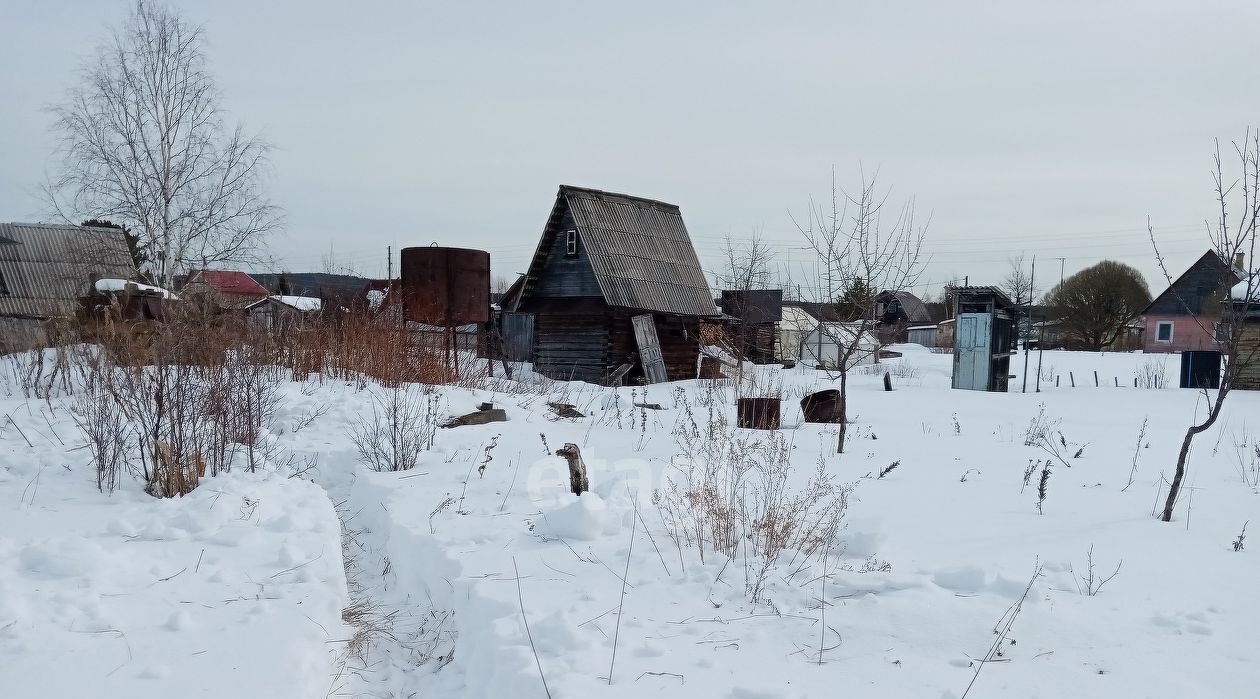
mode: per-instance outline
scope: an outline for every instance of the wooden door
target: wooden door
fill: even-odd
[[[955,341],[957,357],[954,388],[973,390],[987,390],[991,360],[990,342],[991,334],[991,316],[985,312],[974,314],[960,314],[958,318]]]
[[[662,383],[668,380],[667,374],[653,317],[650,313],[631,317],[641,364],[646,378],[649,383]]]

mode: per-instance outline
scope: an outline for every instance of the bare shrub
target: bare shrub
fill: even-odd
[[[82,433],[96,473],[98,490],[111,493],[118,487],[120,475],[130,469],[129,457],[134,437],[134,431],[124,414],[118,410],[110,395],[96,386],[78,392],[70,410],[73,420]]]
[[[437,411],[438,394],[412,384],[397,384],[373,395],[370,414],[359,417],[349,430],[349,434],[358,451],[360,460],[375,471],[400,471],[413,469],[419,464],[422,452],[431,448],[438,424]]]
[[[1245,432],[1244,426],[1244,432],[1240,438],[1237,433],[1232,433],[1236,469],[1245,486],[1253,490],[1260,489],[1260,438],[1255,438]]]
[[[1095,570],[1095,564],[1093,558],[1093,547],[1092,543],[1087,553],[1086,564],[1086,572],[1082,575],[1078,575],[1074,569],[1072,571],[1079,593],[1088,596],[1095,596],[1101,591],[1102,587],[1117,576],[1123,564],[1123,560],[1120,561],[1110,575],[1105,575]]]
[[[653,501],[663,514],[670,536],[678,543],[696,547],[703,561],[707,549],[732,558],[743,557],[746,592],[754,602],[761,600],[768,577],[786,551],[794,551],[806,561],[840,549],[840,536],[851,486],[838,482],[825,468],[821,458],[808,483],[799,488],[790,488],[792,443],[789,437],[777,431],[754,437],[737,436],[725,424],[725,418],[718,415],[708,430],[692,429],[682,421],[674,433],[681,452],[673,458],[674,475],[667,476],[665,487],[653,492]]]
[[[1166,358],[1162,357],[1149,357],[1138,368],[1136,373],[1137,387],[1148,389],[1162,389],[1168,386]]]

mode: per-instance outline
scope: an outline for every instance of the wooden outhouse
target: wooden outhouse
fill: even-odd
[[[1005,392],[1008,386],[1010,358],[1014,348],[1015,332],[1013,305],[1009,299],[1000,289],[990,286],[968,286],[946,289],[955,304],[954,318],[955,322],[952,387],[958,389]]]

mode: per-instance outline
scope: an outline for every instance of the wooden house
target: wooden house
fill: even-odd
[[[774,362],[778,356],[778,324],[783,318],[783,293],[781,289],[766,289],[762,290],[722,290],[718,303],[723,315],[723,323],[728,338],[742,357],[756,364],[766,364]]]
[[[1260,390],[1260,272],[1256,272],[1249,282],[1245,277],[1232,288],[1229,303],[1233,304],[1233,317],[1241,319],[1244,325],[1239,337],[1237,349],[1238,372],[1234,379],[1233,386],[1240,389]]]
[[[943,319],[933,317],[927,305],[913,293],[906,291],[895,291],[885,290],[875,296],[875,313],[879,322],[878,333],[882,343],[888,344],[908,341],[908,332],[911,327],[921,327]]]
[[[511,313],[532,317],[531,358],[538,373],[558,379],[613,383],[641,376],[652,382],[695,378],[699,356],[701,319],[715,319],[720,315],[677,206],[654,200],[570,186],[561,186],[528,270],[511,304]]]
[[[0,223],[0,354],[44,347],[54,341],[56,322],[73,319],[81,308],[80,299],[94,293],[93,280],[101,278],[130,279],[137,273],[121,229],[46,224]]]
[[[1218,321],[1221,302],[1225,300],[1225,292],[1245,277],[1241,269],[1244,260],[1235,260],[1232,265],[1210,249],[1203,255],[1145,308],[1141,314],[1145,319],[1143,350],[1148,353],[1162,353],[1219,349],[1215,336],[1215,326]]]
[[[201,300],[209,306],[225,310],[241,310],[272,295],[267,289],[245,272],[226,270],[195,270],[189,274],[179,289],[181,296],[188,300]]]

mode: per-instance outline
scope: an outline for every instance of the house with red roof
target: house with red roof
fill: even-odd
[[[203,296],[211,298],[219,307],[227,309],[242,309],[258,301],[270,297],[270,292],[245,272],[225,270],[198,270],[190,273],[180,293],[186,297]]]

